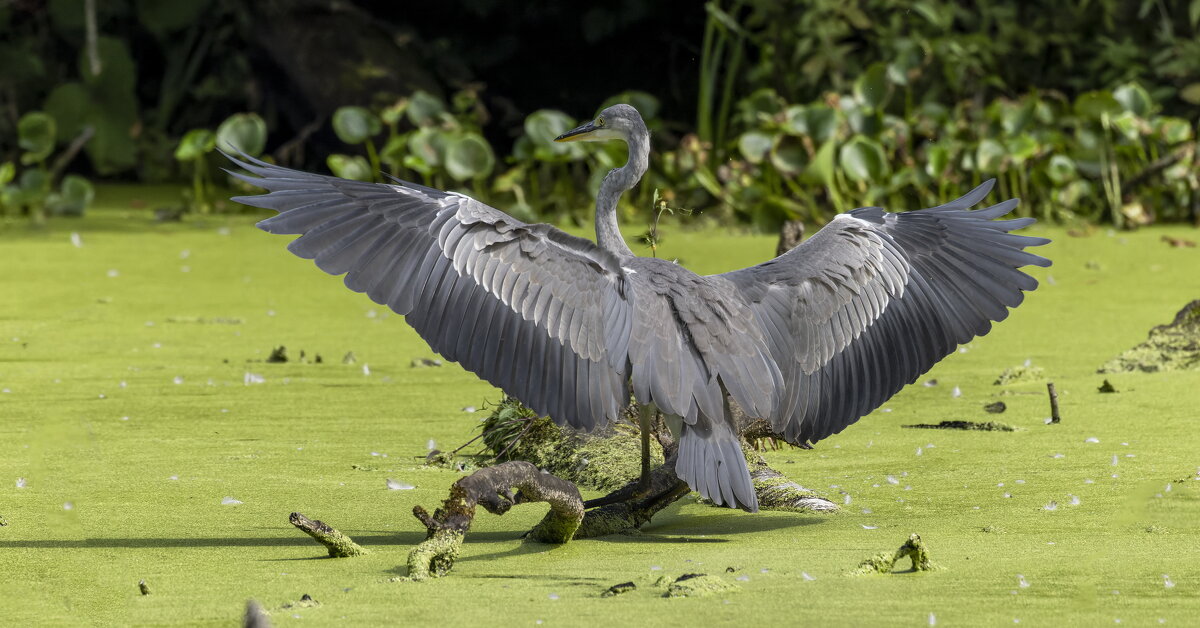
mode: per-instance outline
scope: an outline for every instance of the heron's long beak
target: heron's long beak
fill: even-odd
[[[554,142],[569,142],[587,139],[589,135],[598,129],[592,120],[555,138]]]

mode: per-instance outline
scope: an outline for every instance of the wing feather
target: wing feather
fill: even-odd
[[[1009,233],[1032,224],[1033,219],[995,220],[1014,210],[1016,199],[971,212],[969,208],[983,200],[993,185],[990,181],[954,201],[925,210],[890,215],[877,208],[863,208],[841,215],[802,245],[769,262],[723,275],[745,296],[771,343],[771,350],[782,372],[785,391],[771,421],[790,441],[803,446],[836,433],[874,409],[961,344],[988,331],[1037,286],[1036,280],[1020,270],[1024,265],[1049,266],[1049,261],[1024,249],[1049,243],[1046,239]]]
[[[270,233],[300,235],[287,248],[332,275],[345,275],[345,285],[402,314],[432,348],[557,421],[587,430],[616,418],[628,400],[629,390],[621,375],[626,369],[631,304],[620,288],[625,279],[618,258],[591,243],[544,225],[525,224],[471,198],[402,182],[387,185],[357,182],[287,169],[243,156],[232,161],[249,173],[232,173],[269,193],[234,199],[245,204],[279,211],[258,225]]]

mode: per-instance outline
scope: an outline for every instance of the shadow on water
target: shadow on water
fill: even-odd
[[[738,535],[822,523],[825,517],[780,513],[730,517],[724,513],[715,512],[711,515],[693,513],[668,517],[657,523],[648,525],[637,535],[613,535],[595,538],[588,541],[624,543],[722,543],[734,541]],[[182,548],[229,547],[270,547],[317,546],[313,540],[298,531],[290,530],[280,536],[241,536],[156,538],[152,537],[94,537],[78,539],[46,539],[0,540],[0,551],[10,548],[39,549]],[[414,546],[425,539],[424,532],[415,530],[394,532],[370,530],[344,530],[359,544],[365,546]],[[506,543],[520,540],[526,530],[491,530],[467,533],[467,544]],[[476,560],[545,551],[548,546],[536,543],[521,543],[516,547],[500,552],[463,557],[461,561]]]

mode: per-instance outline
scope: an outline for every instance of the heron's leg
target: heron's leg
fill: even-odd
[[[638,493],[644,494],[650,487],[651,482],[650,473],[651,460],[650,445],[650,438],[653,419],[658,411],[654,404],[646,404],[639,407],[639,422],[642,458],[641,475],[638,485]]]

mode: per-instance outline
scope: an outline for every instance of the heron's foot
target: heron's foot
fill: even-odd
[[[608,504],[587,510],[574,538],[589,538],[614,534],[630,533],[639,529],[651,520],[653,516],[691,491],[690,487],[671,473],[669,478],[662,477],[660,482],[654,483],[648,493],[642,496],[634,496],[634,491],[627,491],[625,499],[615,499],[620,491],[595,501],[610,500]],[[637,485],[631,484],[635,489]]]

